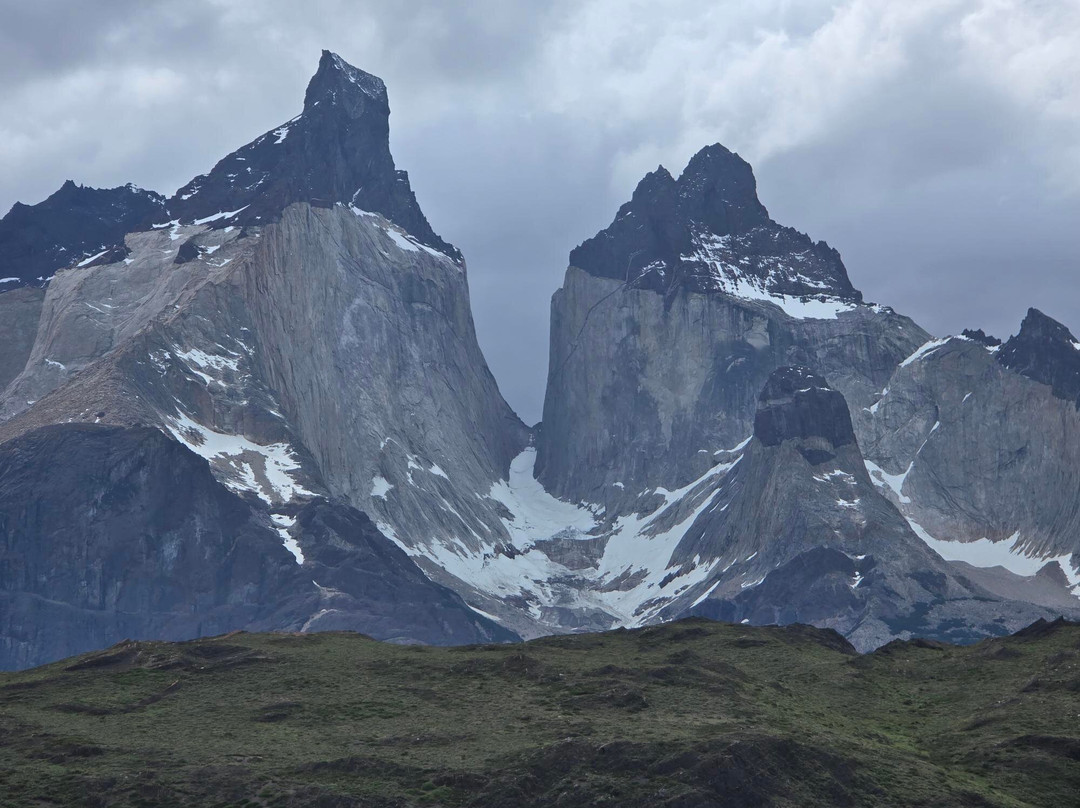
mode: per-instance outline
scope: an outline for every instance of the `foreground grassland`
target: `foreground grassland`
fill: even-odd
[[[0,804],[7,806],[587,806],[1071,806],[1080,796],[1080,625],[1038,624],[1020,634],[963,648],[918,642],[895,644],[859,657],[835,634],[804,627],[752,628],[694,620],[648,629],[545,639],[519,645],[456,648],[400,647],[345,633],[294,636],[238,634],[188,643],[124,643],[102,652],[17,674],[0,674]]]

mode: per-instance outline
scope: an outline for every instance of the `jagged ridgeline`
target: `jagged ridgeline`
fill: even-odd
[[[0,227],[0,667],[26,667],[130,638],[181,639],[239,629],[306,631],[349,629],[399,643],[459,644],[648,625],[690,614],[748,623],[805,622],[836,628],[861,651],[910,635],[965,642],[1015,630],[1038,618],[1079,615],[1077,556],[1080,518],[1080,348],[1066,327],[1034,310],[1005,344],[978,331],[939,341],[893,309],[864,301],[835,248],[770,219],[748,163],[717,143],[697,153],[677,179],[662,167],[645,177],[609,227],[575,249],[551,308],[551,354],[543,424],[530,431],[505,404],[476,342],[463,255],[432,229],[389,149],[389,97],[381,80],[324,51],[298,115],[237,150],[168,198],[130,186],[100,191],[68,183],[38,206],[15,205]]]

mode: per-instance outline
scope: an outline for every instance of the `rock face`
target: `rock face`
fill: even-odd
[[[0,293],[0,392],[4,389],[24,368],[34,343],[45,292],[41,287],[25,286]]]
[[[683,574],[708,565],[715,571],[676,596],[663,612],[664,619],[687,613],[758,624],[804,622],[841,631],[860,650],[872,649],[896,636],[916,635],[963,642],[1016,629],[1054,612],[1031,603],[1006,600],[973,582],[927,547],[892,504],[876,490],[865,468],[843,397],[807,368],[780,368],[772,374],[761,392],[753,437],[737,464],[677,548],[671,563]],[[1067,591],[1058,586],[1060,604],[1067,603]]]
[[[508,632],[472,612],[453,593],[428,581],[402,551],[388,543],[359,511],[317,500],[302,506],[296,516],[270,516],[255,502],[244,499],[216,481],[207,462],[157,429],[76,424],[45,427],[0,446],[0,568],[4,584],[0,599],[0,669],[26,667],[110,644],[121,638],[182,638],[223,633],[241,627],[298,631],[363,625],[373,636],[402,642],[471,642],[512,637]],[[288,523],[295,547],[309,550],[302,569],[278,533]]]
[[[803,367],[784,367],[772,372],[759,396],[759,403],[754,422],[754,435],[764,446],[775,446],[792,439],[807,441],[818,437],[834,450],[856,442],[848,408],[842,395],[828,387],[824,379]]]
[[[660,170],[645,178],[609,228],[572,252],[564,284],[552,299],[551,356],[542,430],[538,438],[537,474],[548,490],[572,501],[608,502],[617,481],[633,491],[655,486],[680,487],[706,471],[710,453],[734,446],[751,433],[758,393],[774,368],[800,363],[821,373],[857,407],[868,404],[887,382],[893,368],[929,337],[911,321],[883,307],[862,304],[835,250],[771,221],[756,196],[752,172],[744,160],[715,145],[700,151],[677,182]],[[630,256],[642,256],[649,271],[627,276],[621,269]]]
[[[58,525],[39,524],[24,514],[12,541],[23,542],[44,529],[82,547],[80,556],[19,543],[10,556],[49,567],[54,586],[40,593],[12,567],[0,567],[0,590],[9,596],[1,666],[31,664],[129,636],[189,636],[239,628],[348,628],[400,642],[472,642],[513,639],[516,635],[473,611],[454,593],[425,576],[413,559],[429,543],[467,537],[474,547],[505,540],[504,505],[482,496],[503,478],[530,436],[500,396],[475,340],[464,263],[457,251],[433,234],[388,152],[386,95],[380,81],[325,53],[298,119],[241,149],[168,202],[167,220],[126,233],[122,250],[56,274],[39,302],[20,300],[32,339],[11,350],[11,365],[26,360],[0,396],[0,450],[19,446],[20,474],[33,480],[39,504],[55,496]],[[172,507],[178,522],[167,529],[152,520],[169,499],[169,480],[143,476],[116,481],[124,495],[96,489],[104,471],[65,442],[51,450],[43,434],[69,423],[126,458],[128,435],[139,435],[140,468],[203,468],[204,488]],[[76,515],[108,495],[132,500],[111,521],[131,522],[131,532],[95,533],[97,523],[77,521]],[[175,577],[176,599],[127,612],[118,595],[131,565],[145,569],[146,588],[132,581],[130,598],[145,598]],[[143,535],[154,542],[180,542],[181,568],[169,567],[159,554],[125,555],[126,544]],[[257,563],[228,574],[241,531],[213,508],[232,507]],[[234,185],[229,165],[247,162],[253,166],[251,186]],[[101,582],[89,593],[77,586],[82,569],[97,566]],[[203,523],[222,525],[212,547],[199,545]],[[45,601],[60,612],[55,619],[35,619]],[[0,303],[15,311],[20,290],[0,295]],[[55,459],[69,450],[75,459],[60,469]]]
[[[32,206],[16,203],[0,223],[0,291],[6,291],[6,286],[27,285],[42,285],[59,269],[79,264],[86,266],[122,247],[125,234],[150,224],[165,213],[165,199],[158,194],[129,185],[111,189],[97,189],[80,186],[70,180],[43,202]]]
[[[1073,385],[1078,351],[1069,330],[1033,309],[1016,335],[1002,345],[961,336],[930,342],[898,367],[866,422],[865,448],[873,478],[938,550],[961,560],[976,560],[981,553],[1011,569],[1031,575],[1048,562],[1057,563],[1073,585],[1080,582],[1072,554],[1080,551],[1080,475],[1075,458],[1080,457],[1080,422]]]

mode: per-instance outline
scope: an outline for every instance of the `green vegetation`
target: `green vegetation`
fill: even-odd
[[[926,642],[895,643],[871,655],[857,656],[837,634],[805,627],[755,628],[692,620],[641,630],[542,639],[525,644],[459,648],[401,647],[346,633],[306,635],[233,635],[187,643],[128,642],[98,653],[17,674],[0,674],[0,804],[7,806],[579,806],[1056,806],[1075,805],[1080,788],[1080,625],[1041,623],[1016,635],[961,648]]]

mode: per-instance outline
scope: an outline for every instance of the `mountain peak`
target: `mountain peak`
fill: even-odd
[[[1071,332],[1065,325],[1050,317],[1034,307],[1030,307],[1027,312],[1016,337],[1029,340],[1034,339],[1062,342],[1076,343],[1076,339]]]
[[[774,222],[757,196],[756,180],[750,164],[719,143],[706,146],[693,156],[677,180],[662,165],[639,181],[630,201],[623,205],[610,226],[572,251],[569,264],[596,276],[619,280],[638,288],[667,293],[682,287],[697,293],[722,293],[746,299],[825,298],[846,303],[861,302],[861,295],[851,284],[839,254],[823,242],[813,242],[808,236]]]
[[[679,194],[687,208],[688,214],[709,227],[710,231],[719,235],[741,232],[769,221],[767,209],[759,202],[753,169],[745,160],[719,143],[704,147],[692,157],[678,180]]]
[[[1004,343],[997,355],[998,360],[1005,366],[1039,383],[1050,385],[1054,396],[1075,402],[1080,410],[1080,344],[1066,326],[1035,308],[1029,308],[1018,333]]]
[[[16,204],[0,221],[0,278],[17,279],[19,284],[43,285],[57,270],[114,249],[123,249],[125,234],[149,225],[164,213],[165,199],[159,195],[130,184],[113,188],[95,188],[78,184],[69,179],[45,200],[34,205]],[[14,282],[10,280],[0,291],[8,291]]]
[[[304,102],[305,114],[321,103],[339,104],[355,117],[373,110],[386,115],[390,114],[386,87],[382,79],[353,66],[331,51],[323,50],[317,70],[308,84]]]
[[[326,49],[308,86],[302,113],[223,158],[208,174],[200,175],[181,188],[169,202],[170,215],[184,222],[212,219],[214,227],[270,223],[289,205],[300,201],[323,207],[338,202],[381,214],[410,233],[418,242],[458,259],[461,253],[434,233],[418,205],[405,172],[397,169],[389,148],[389,103],[384,81],[353,66]]]

